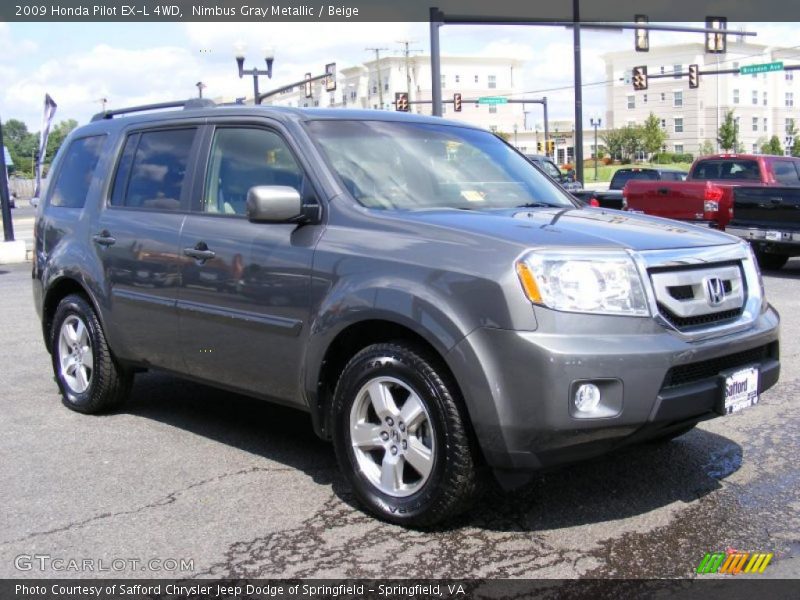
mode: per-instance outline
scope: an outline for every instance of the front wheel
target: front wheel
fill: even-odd
[[[760,267],[765,270],[779,270],[788,262],[789,257],[785,255],[768,253],[761,251],[756,251],[756,257]]]
[[[70,409],[84,413],[97,413],[114,409],[124,402],[130,390],[132,375],[115,361],[108,347],[100,322],[92,307],[81,295],[69,295],[60,302],[54,317],[51,330],[51,350],[53,367],[63,402]]]
[[[457,388],[439,361],[425,352],[404,343],[370,345],[352,358],[345,368],[336,387],[333,409],[333,438],[338,462],[358,498],[370,512],[387,521],[413,527],[429,526],[453,516],[466,508],[476,494],[477,484],[476,462],[463,411],[458,403]]]

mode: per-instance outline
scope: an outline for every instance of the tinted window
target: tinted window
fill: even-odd
[[[115,179],[111,201],[112,205],[133,208],[168,210],[178,210],[182,209],[181,200],[189,156],[196,132],[194,128],[146,132],[132,135],[127,140]]]
[[[619,170],[614,175],[610,185],[610,189],[623,189],[627,182],[633,180],[658,180],[659,178],[658,173],[653,170]]]
[[[248,190],[255,186],[286,186],[294,188],[302,195],[303,174],[301,170],[283,139],[275,133],[266,130],[250,128],[225,128],[216,130],[212,147],[205,187],[204,210],[210,213],[237,214],[244,215],[246,211],[246,201]]]
[[[800,185],[800,177],[798,176],[798,172],[794,163],[790,161],[776,161],[771,164],[775,180],[786,185],[795,186]]]
[[[99,160],[105,140],[105,136],[93,136],[74,140],[70,145],[61,163],[50,199],[50,206],[74,208],[82,208],[85,203],[95,168]]]
[[[698,162],[693,172],[692,179],[703,180],[722,180],[727,179],[760,181],[761,177],[757,161],[745,159],[713,159]]]

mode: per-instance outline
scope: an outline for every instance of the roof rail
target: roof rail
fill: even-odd
[[[112,119],[114,116],[139,112],[172,108],[195,109],[216,106],[216,103],[209,99],[191,98],[187,100],[167,102],[150,104],[103,111],[94,115],[91,120],[92,122],[107,119]]]

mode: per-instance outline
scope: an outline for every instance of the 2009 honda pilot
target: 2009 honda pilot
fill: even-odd
[[[33,284],[35,302],[65,405],[89,414],[116,408],[128,395],[135,372],[158,369],[308,411],[317,435],[332,440],[339,463],[361,502],[380,518],[412,526],[430,525],[466,507],[486,466],[508,488],[522,483],[537,469],[597,455],[634,441],[678,436],[704,419],[750,406],[779,378],[778,315],[767,303],[750,246],[728,235],[662,219],[582,207],[507,143],[487,131],[440,119],[377,111],[303,110],[187,103],[182,109],[134,114],[104,113],[71,134],[57,156],[37,220]]]

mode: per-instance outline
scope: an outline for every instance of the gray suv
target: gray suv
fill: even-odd
[[[667,220],[583,207],[509,145],[487,131],[444,120],[382,111],[306,110],[214,105],[192,100],[171,110],[104,112],[69,136],[58,153],[37,217],[32,292],[65,406],[87,414],[117,409],[129,394],[135,373],[154,368],[309,412],[315,433],[332,441],[341,468],[363,506],[382,519],[410,526],[429,526],[466,508],[489,472],[507,489],[526,483],[536,470],[598,455],[633,442],[678,436],[702,420],[750,406],[779,379],[778,316],[768,303],[750,246],[726,234]]]

